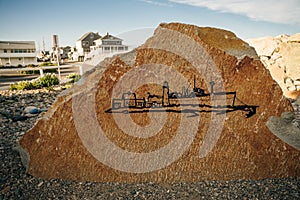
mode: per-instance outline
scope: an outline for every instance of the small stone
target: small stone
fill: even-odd
[[[41,187],[43,185],[43,181],[41,182],[36,186]]]
[[[38,116],[36,115],[38,114],[32,114],[28,113],[28,114],[23,115],[27,117],[29,118]]]
[[[32,114],[36,114],[39,113],[39,109],[37,107],[31,106],[29,106],[25,108],[24,111],[26,113]]]
[[[43,112],[47,112],[49,110],[47,109],[41,109],[38,111]],[[47,106],[52,106],[50,104]]]
[[[23,121],[29,118],[26,116],[20,115],[16,115],[18,116],[14,116],[12,119],[12,121],[16,122],[19,121]]]

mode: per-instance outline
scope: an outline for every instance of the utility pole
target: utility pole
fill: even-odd
[[[59,60],[60,55],[59,48],[58,46],[56,50],[57,54],[57,60],[58,72],[59,80],[61,80],[60,66],[60,60],[59,62],[60,58]]]
[[[43,36],[42,42],[43,52],[45,52],[45,43],[44,38]]]
[[[53,35],[52,40],[53,38],[53,48],[55,51],[57,63],[58,68],[58,72],[59,80],[61,80],[60,65],[60,53],[58,39],[58,35]]]

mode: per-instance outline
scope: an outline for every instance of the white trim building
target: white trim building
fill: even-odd
[[[105,53],[109,53],[126,51],[128,50],[128,46],[122,44],[122,42],[123,40],[114,36],[110,35],[108,32],[105,36],[94,41],[94,46],[91,46],[91,51],[99,49],[101,49],[101,52]]]
[[[22,65],[24,66],[30,64],[36,64],[37,62],[37,55],[36,51],[35,42],[33,41],[0,41],[0,65],[3,66],[13,66]]]

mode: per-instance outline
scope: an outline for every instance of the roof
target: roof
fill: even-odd
[[[35,49],[35,42],[33,41],[0,41],[0,49]]]
[[[102,37],[99,35],[99,33],[88,32],[86,33],[77,40],[78,41],[82,41],[83,40],[91,34],[93,34],[97,36],[93,38],[98,39]]]
[[[111,35],[108,33],[103,37],[102,36],[102,40],[108,39],[109,40],[121,40],[122,42],[122,39],[116,37]]]

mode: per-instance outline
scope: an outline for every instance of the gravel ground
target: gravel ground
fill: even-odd
[[[122,183],[105,183],[83,182],[60,180],[56,179],[50,180],[44,180],[33,177],[25,172],[25,168],[22,166],[20,158],[18,154],[14,149],[16,143],[23,134],[35,124],[36,120],[44,113],[34,114],[25,114],[24,109],[28,106],[33,106],[46,111],[51,105],[60,91],[35,90],[18,92],[0,91],[0,163],[1,167],[0,174],[0,200],[5,199],[300,199],[300,178],[268,179],[256,181],[250,180],[222,181],[206,181],[191,183],[161,184],[151,183],[128,184]]]

